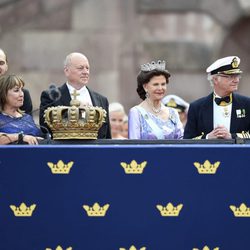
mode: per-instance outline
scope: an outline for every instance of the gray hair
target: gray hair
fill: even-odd
[[[211,75],[210,72],[207,76],[207,80],[209,81],[211,87],[214,87],[214,75]]]
[[[68,55],[67,55],[64,61],[64,67],[68,66],[69,64],[70,66],[71,61],[72,53]]]
[[[88,62],[88,58],[83,54],[78,52],[73,52],[68,55],[66,57],[64,61],[64,67],[66,67],[70,65],[72,60],[72,57],[76,56],[80,56],[78,55],[85,57]]]

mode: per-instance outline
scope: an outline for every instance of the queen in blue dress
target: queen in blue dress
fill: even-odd
[[[183,126],[176,110],[172,108],[163,105],[162,100],[167,92],[167,85],[169,81],[170,74],[166,68],[165,61],[159,61],[157,62],[153,62],[141,65],[141,70],[137,78],[137,92],[139,96],[143,101],[138,105],[131,108],[129,112],[128,127],[129,139],[142,139],[146,140],[165,139],[182,139],[183,135]]]
[[[0,144],[7,144],[17,142],[21,143],[23,142],[29,144],[38,144],[38,140],[42,139],[42,134],[39,128],[35,124],[33,119],[31,115],[26,114],[19,109],[23,104],[24,99],[24,95],[22,90],[24,86],[23,80],[19,77],[15,75],[5,75],[0,78]]]

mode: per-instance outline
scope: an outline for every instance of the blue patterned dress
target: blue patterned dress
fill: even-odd
[[[183,135],[183,126],[179,118],[179,116],[176,110],[172,108],[168,108],[169,110],[169,120],[164,120],[156,116],[151,113],[146,111],[142,107],[136,106],[131,108],[129,114],[128,127],[129,139],[142,139],[146,140],[163,139],[182,139]],[[161,135],[161,138],[159,138],[159,133],[156,132],[153,127],[158,127],[157,128]],[[140,111],[143,109],[143,112]],[[153,126],[152,125],[153,122]]]
[[[24,114],[20,117],[17,118],[6,115],[2,113],[0,113],[0,132],[3,133],[8,133],[10,134],[14,133],[18,133],[22,132],[27,135],[40,136],[41,136],[41,133],[40,129],[36,126],[32,117],[33,116],[27,115],[29,114]]]

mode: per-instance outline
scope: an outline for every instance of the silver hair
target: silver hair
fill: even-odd
[[[214,87],[214,75],[211,75],[210,72],[207,76],[207,80],[209,81],[211,87]]]
[[[68,55],[67,55],[64,61],[64,67],[68,66],[69,64],[70,66],[71,61],[72,53]]]
[[[72,57],[78,55],[78,56],[82,56],[82,57],[86,58],[87,62],[88,60],[88,59],[84,54],[77,52],[73,52],[68,55],[66,57],[64,61],[64,67],[66,67],[70,65],[72,60]]]

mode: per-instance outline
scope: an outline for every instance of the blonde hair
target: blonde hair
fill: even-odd
[[[110,103],[109,106],[109,113],[112,112],[121,112],[125,114],[125,111],[123,105],[117,102],[112,102],[114,103]]]

